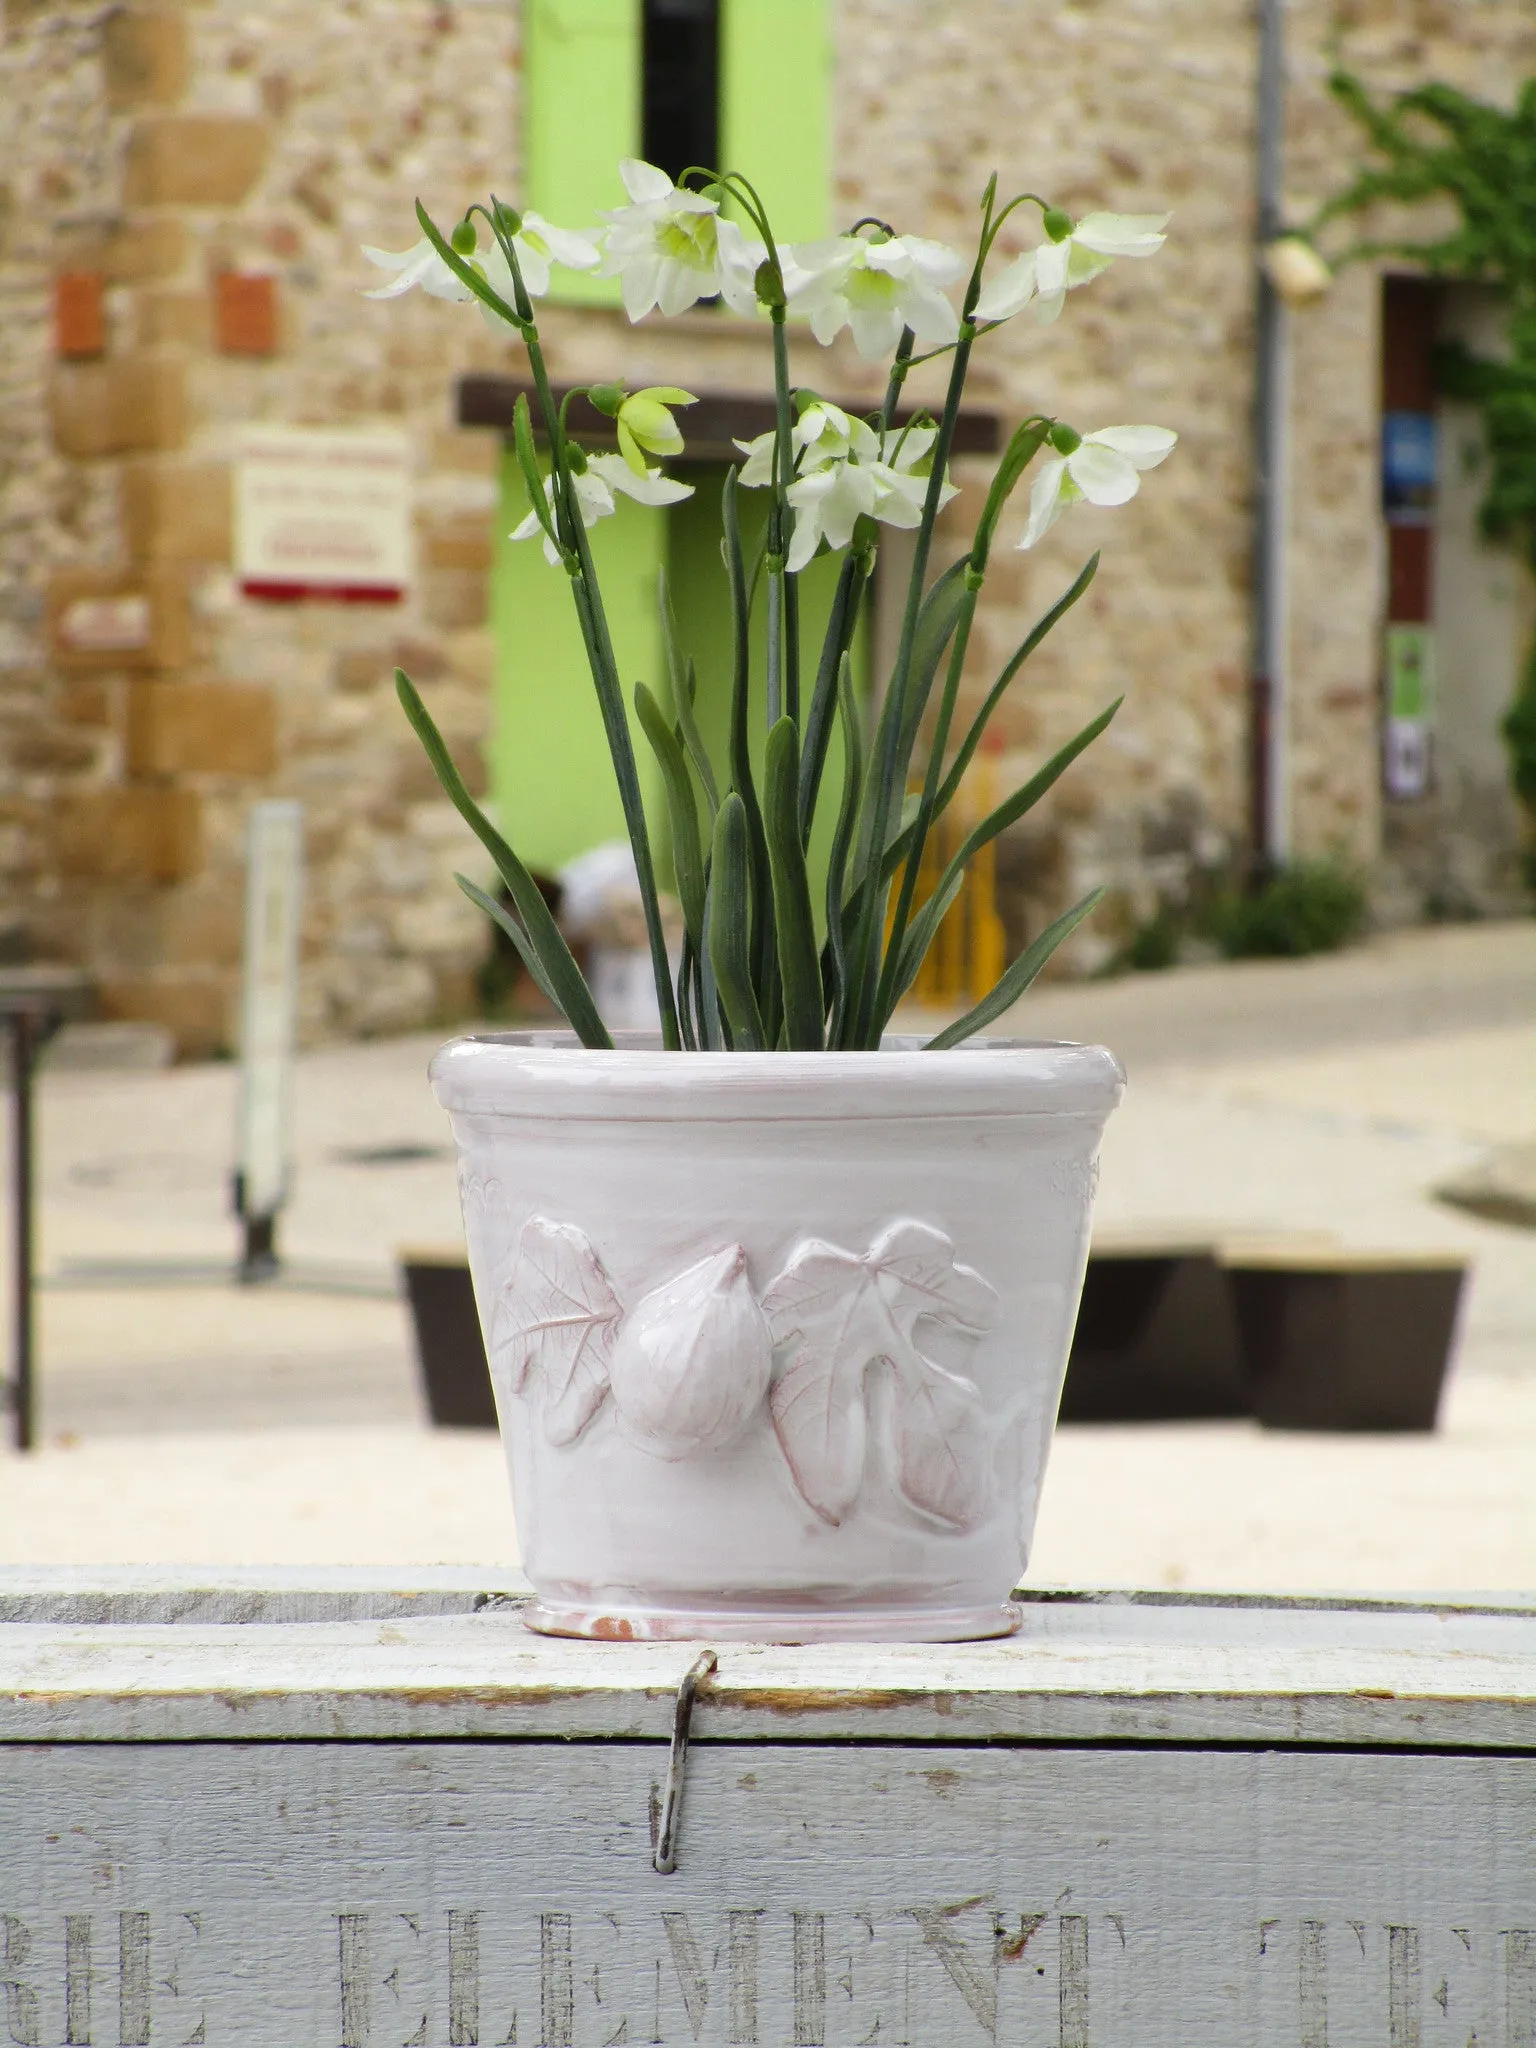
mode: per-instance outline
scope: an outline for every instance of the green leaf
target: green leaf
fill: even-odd
[[[932,1038],[923,1049],[938,1050],[956,1047],[1012,1006],[1034,980],[1053,953],[1100,901],[1106,891],[1100,886],[1052,923],[1006,971],[990,993],[972,1010]]]
[[[1060,620],[1082,596],[1093,580],[1101,557],[1095,552],[1066,593],[1043,615],[1006,665],[989,692],[967,732],[941,787],[935,808],[936,815],[942,812],[952,800],[963,776],[978,747],[993,713],[1020,668]]]
[[[708,944],[720,1001],[730,1026],[734,1044],[742,1050],[765,1050],[769,1042],[753,987],[750,942],[752,908],[747,810],[738,792],[727,794],[716,820],[712,852],[708,931]]]
[[[746,823],[752,906],[750,949],[754,981],[767,1023],[776,1035],[777,1017],[773,994],[777,976],[776,948],[772,919],[772,893],[766,837],[754,780],[750,744],[750,688],[749,601],[746,589],[737,502],[738,471],[733,467],[727,471],[722,497],[723,539],[731,598],[733,627],[730,762],[732,786],[741,799]]]
[[[1070,764],[1107,727],[1124,701],[1123,697],[1117,699],[1068,742],[1025,784],[999,805],[969,833],[946,868],[938,887],[943,888],[951,875],[961,870],[978,851],[1028,812],[1047,792]]]
[[[863,735],[852,685],[850,656],[845,651],[839,664],[838,697],[844,744],[844,776],[842,796],[830,852],[826,883],[828,987],[832,1004],[827,1043],[840,1047],[842,1022],[845,1014],[846,968],[843,897],[849,856],[858,816],[863,776]]]
[[[532,876],[470,796],[435,725],[410,679],[398,667],[395,672],[397,693],[407,717],[420,740],[443,790],[489,853],[510,893],[546,981],[541,983],[585,1046],[611,1048],[612,1042],[584,978]]]
[[[849,550],[842,563],[825,633],[818,669],[804,723],[799,800],[801,838],[809,842],[831,731],[839,709],[841,668],[856,630],[863,583],[869,572],[869,554]]]
[[[704,943],[704,867],[696,800],[684,753],[653,694],[642,680],[635,685],[634,699],[642,728],[661,768],[672,827],[674,865],[678,891],[690,938],[697,947]]]
[[[554,989],[523,927],[505,906],[462,874],[455,872],[454,879],[465,895],[501,929],[510,940],[531,977],[548,1000],[558,1008],[559,1004]]]
[[[892,978],[890,992],[884,1005],[884,1020],[887,1024],[896,1007],[910,989],[942,922],[964,885],[965,872],[950,875],[924,903],[913,920],[901,945],[898,964]]]
[[[682,733],[682,740],[704,792],[711,824],[719,806],[719,792],[713,769],[697,723],[695,708],[696,686],[693,661],[682,657],[666,569],[658,570],[658,606],[676,719]]]
[[[775,723],[767,739],[765,771],[765,822],[774,895],[774,918],[787,1042],[791,1050],[822,1050],[824,1004],[810,888],[798,819],[799,737],[794,719],[786,714]]]
[[[968,596],[974,605],[975,593],[968,590],[964,576],[970,560],[964,556],[942,574],[925,596],[917,621],[902,724],[899,770],[903,787],[906,780],[915,743],[935,677]]]
[[[528,493],[530,506],[548,538],[563,554],[567,552],[561,545],[552,519],[549,502],[537,462],[531,426],[531,418],[526,394],[518,393],[514,410],[514,446]]]
[[[1023,473],[1043,444],[1053,423],[1036,417],[1025,422],[1015,430],[992,481],[981,519],[978,525],[970,557],[974,570],[984,574],[997,523]]]

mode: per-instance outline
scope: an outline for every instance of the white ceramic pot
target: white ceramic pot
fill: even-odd
[[[1119,1064],[1104,1048],[991,1041],[935,1054],[900,1041],[879,1053],[713,1055],[581,1050],[546,1034],[460,1039],[437,1054],[431,1076],[457,1140],[467,1240],[538,1629],[593,1637],[948,1641],[1006,1632],[1017,1619],[1009,1597],[1026,1565],[1085,1264],[1100,1133],[1124,1086]]]

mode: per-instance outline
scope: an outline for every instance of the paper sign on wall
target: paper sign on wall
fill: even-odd
[[[241,431],[235,465],[235,563],[242,590],[246,596],[282,601],[317,596],[353,601],[394,602],[403,597],[411,575],[411,472],[409,440],[399,432],[371,429],[330,429],[253,425]]]

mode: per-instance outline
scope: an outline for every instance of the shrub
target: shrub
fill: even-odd
[[[1230,894],[1216,901],[1211,914],[1211,936],[1228,957],[1296,957],[1340,948],[1359,935],[1365,923],[1367,904],[1360,876],[1335,860],[1300,861],[1277,872],[1252,894]]]

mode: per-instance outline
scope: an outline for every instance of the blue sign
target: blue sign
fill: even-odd
[[[1382,506],[1389,523],[1426,524],[1432,521],[1438,477],[1438,444],[1437,419],[1433,413],[1395,411],[1384,414],[1382,433]]]

